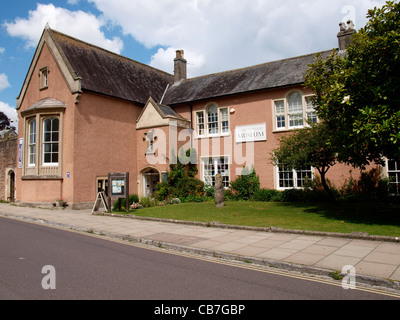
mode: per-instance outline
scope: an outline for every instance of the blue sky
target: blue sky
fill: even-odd
[[[42,32],[46,22],[54,29],[168,72],[173,72],[173,59],[177,49],[185,49],[185,57],[188,61],[188,73],[190,77],[243,67],[280,59],[331,49],[337,47],[336,35],[339,30],[339,21],[354,20],[357,30],[365,25],[367,10],[376,6],[380,7],[386,2],[382,0],[285,0],[279,1],[261,0],[85,0],[0,0],[0,110],[10,117],[14,115],[16,101]]]

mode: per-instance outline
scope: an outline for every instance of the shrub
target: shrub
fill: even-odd
[[[215,190],[214,186],[211,186],[207,185],[205,186],[204,187],[205,195],[206,197],[210,197],[214,198]]]
[[[277,190],[273,189],[260,189],[253,195],[252,200],[257,201],[269,202],[272,201],[280,201],[281,199],[281,192]]]
[[[240,200],[250,200],[253,196],[255,194],[259,191],[260,187],[259,177],[258,177],[253,167],[251,171],[247,167],[243,167],[242,174],[234,181],[230,182],[230,187],[232,194],[236,196]]]
[[[205,201],[204,186],[204,182],[194,177],[197,172],[197,167],[190,162],[184,166],[180,161],[176,164],[171,164],[168,176],[167,181],[156,184],[155,200],[162,201],[173,198],[179,198],[183,201]],[[195,156],[197,157],[196,152],[188,150],[186,153],[186,159],[182,151],[180,156],[180,160],[189,160]]]
[[[375,168],[369,171],[365,171],[361,173],[360,178],[357,180],[350,176],[345,182],[339,190],[340,196],[342,200],[370,201],[382,200],[388,197],[389,195],[388,179],[382,179],[379,170]]]
[[[126,199],[124,198],[120,198],[114,203],[113,207],[113,211],[118,211],[120,206],[122,208],[120,209],[128,207],[126,205]],[[129,196],[129,206],[130,206],[134,203],[140,202],[139,201],[139,199],[137,195],[135,194],[133,194]],[[121,202],[121,206],[120,204]]]
[[[140,200],[139,204],[143,206],[145,208],[147,208],[152,207],[157,205],[157,201],[156,200],[151,198],[152,197],[144,197]]]
[[[283,202],[305,202],[306,199],[305,192],[303,189],[287,189],[282,192],[280,201],[281,200]]]

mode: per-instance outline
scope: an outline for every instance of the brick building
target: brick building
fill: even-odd
[[[299,171],[274,166],[270,160],[270,154],[279,144],[280,137],[306,125],[306,120],[318,121],[310,98],[314,93],[304,86],[304,77],[309,65],[314,61],[316,53],[234,70],[188,79],[186,73],[187,64],[182,50],[178,50],[174,59],[175,73],[169,74],[71,37],[46,27],[39,43],[17,101],[19,120],[18,135],[22,145],[19,155],[21,162],[16,171],[17,192],[15,197],[23,204],[51,204],[61,198],[75,209],[92,207],[98,191],[109,188],[107,179],[109,172],[129,172],[131,191],[141,197],[152,193],[157,182],[161,181],[174,154],[178,155],[181,149],[195,148],[197,152],[198,178],[213,185],[215,173],[220,172],[226,186],[240,174],[243,166],[254,167],[260,178],[261,188],[301,188],[306,176],[312,178],[315,173],[312,167]],[[339,186],[349,175],[351,168],[337,164],[329,171],[328,178]],[[343,25],[339,34],[339,50],[345,50],[353,31],[350,26],[347,30]],[[320,53],[325,57],[333,51],[329,50]]]

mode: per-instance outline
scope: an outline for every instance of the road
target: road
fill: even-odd
[[[395,299],[399,297],[362,290],[345,290],[336,282],[317,278],[291,274],[283,276],[278,270],[274,271],[242,263],[233,263],[148,248],[93,236],[0,217],[0,300],[7,300],[101,300],[206,300],[210,301],[225,300],[304,300],[335,299],[342,300]]]

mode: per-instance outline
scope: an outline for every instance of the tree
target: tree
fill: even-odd
[[[303,167],[308,166],[314,167],[319,172],[321,179],[321,183],[324,189],[333,200],[335,199],[334,195],[330,189],[326,179],[326,174],[330,168],[336,163],[336,149],[331,143],[331,133],[326,124],[321,122],[311,124],[307,128],[296,130],[292,135],[281,138],[280,147],[274,150],[271,158],[275,166],[283,166],[299,170]]]
[[[381,9],[375,8],[367,12],[369,20],[366,26],[353,36],[353,43],[344,55],[335,52],[324,61],[320,56],[310,68],[305,78],[305,85],[313,90],[316,95],[314,101],[319,118],[324,121],[331,132],[331,143],[336,146],[339,161],[347,163],[359,168],[363,168],[372,162],[383,165],[383,157],[392,158],[400,158],[400,53],[400,4],[389,0]]]
[[[0,112],[0,131],[10,127],[11,124],[9,118],[2,112]]]

